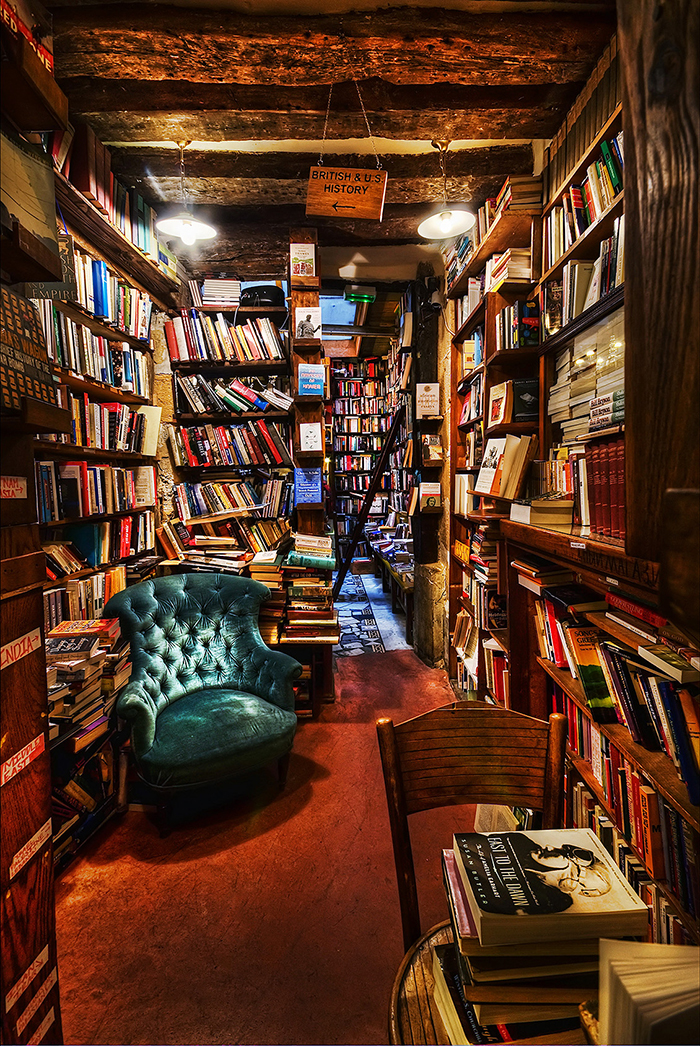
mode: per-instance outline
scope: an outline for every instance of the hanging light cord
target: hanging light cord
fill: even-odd
[[[327,107],[323,131],[323,134],[320,153],[318,163],[319,165],[323,165],[323,151],[326,139],[330,110],[333,86],[332,81],[329,87],[329,91]]]
[[[440,165],[443,178],[443,203],[445,208],[447,208],[447,180],[446,161],[447,153],[451,140],[432,140],[430,145],[439,150]]]
[[[183,207],[186,211],[187,207],[187,194],[185,184],[185,166],[184,151],[191,141],[181,141],[177,143],[180,153],[180,190]]]
[[[371,140],[375,155],[376,162],[378,171],[382,169],[380,160],[375,141],[372,135],[369,122],[362,98],[359,85],[356,79],[352,78],[356,88],[363,116],[365,121],[368,136]]]

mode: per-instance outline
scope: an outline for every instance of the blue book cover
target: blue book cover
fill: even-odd
[[[322,396],[324,391],[325,373],[325,368],[323,364],[299,364],[298,371],[298,393],[301,397],[305,395],[312,396]]]
[[[320,467],[313,468],[295,468],[294,477],[295,505],[317,503],[322,502],[322,471]]]

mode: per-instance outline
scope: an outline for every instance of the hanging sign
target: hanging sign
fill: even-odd
[[[310,169],[307,193],[306,216],[328,216],[382,220],[387,181],[387,171],[375,169],[366,169],[327,167],[320,165]]]

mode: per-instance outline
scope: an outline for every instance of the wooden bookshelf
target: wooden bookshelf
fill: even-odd
[[[77,302],[57,300],[52,300],[55,307],[75,322],[86,327],[97,335],[111,341],[124,342],[144,352],[153,351],[149,340],[145,341],[136,337],[113,325],[95,316]]]
[[[117,402],[132,406],[145,405],[149,404],[150,400],[133,392],[117,388],[87,376],[79,375],[72,371],[62,367],[54,366],[54,373],[59,379],[60,383],[79,393],[86,393],[91,400],[102,402]],[[48,429],[45,431],[59,431],[56,429]]]
[[[468,279],[478,273],[484,266],[488,258],[495,253],[501,253],[510,248],[523,248],[531,246],[531,237],[533,233],[533,219],[538,219],[541,214],[541,207],[519,209],[505,208],[491,226],[484,237],[469,257],[464,267],[448,290],[449,297],[454,298],[460,297],[466,292]]]

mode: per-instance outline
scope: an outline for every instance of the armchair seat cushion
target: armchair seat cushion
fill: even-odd
[[[164,788],[196,786],[204,782],[246,772],[282,757],[291,747],[296,727],[296,715],[252,694],[224,687],[209,687],[181,696],[161,711],[157,718],[155,738],[149,750],[141,756],[140,765],[143,776],[154,786]]]

